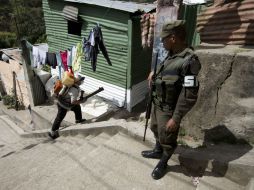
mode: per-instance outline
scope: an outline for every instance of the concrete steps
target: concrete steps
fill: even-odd
[[[44,176],[52,176],[52,180],[56,179],[59,180],[58,184],[61,185],[59,182],[65,177],[57,174],[60,172],[61,174],[63,170],[68,168],[75,164],[75,156],[71,157],[71,152],[74,150],[81,150],[79,145],[83,144],[82,148],[86,147],[85,151],[89,151],[87,148],[94,149],[94,147],[85,142],[82,138],[76,137],[76,139],[73,137],[68,138],[64,137],[60,137],[58,141],[41,142],[37,145],[36,149],[31,149],[14,156],[11,156],[2,161],[0,165],[4,165],[9,167],[0,167],[5,171],[1,175],[0,179],[3,189],[27,189],[27,185],[30,185],[29,189],[43,189],[44,178],[47,182],[47,178],[45,179]],[[13,181],[2,181],[3,175],[5,179],[10,179],[15,176],[16,183],[13,184]],[[39,187],[37,187],[37,184],[33,182],[38,180],[43,182]],[[57,189],[62,189],[58,186],[52,186],[52,188]],[[55,175],[61,178],[54,178],[54,172],[56,172]],[[84,152],[83,154],[78,154],[81,156],[85,156]],[[9,168],[10,164],[14,167]],[[102,135],[101,133],[99,138],[100,140]],[[45,185],[49,185],[49,184],[45,182]],[[79,181],[82,176],[79,176]],[[72,139],[76,140],[71,142]],[[72,175],[66,177],[71,177]],[[69,181],[67,179],[66,183]]]
[[[84,162],[89,161],[89,165],[87,167],[95,173],[95,175],[101,176],[102,180],[109,184],[113,185],[117,189],[153,189],[157,188],[162,189],[196,189],[190,182],[189,178],[180,173],[172,175],[169,173],[162,179],[158,181],[153,180],[150,175],[152,171],[158,160],[146,159],[140,156],[140,152],[148,147],[124,134],[119,133],[100,147],[91,152],[85,159]],[[171,161],[170,164],[175,165],[175,163]]]
[[[18,152],[23,149],[27,149],[38,141],[38,139],[24,139],[19,136],[10,126],[11,121],[13,125],[15,125],[9,118],[9,117],[5,115],[1,115],[0,118],[0,129],[1,133],[0,140],[0,158],[3,157],[7,156],[14,153]]]
[[[16,152],[4,157],[0,157],[0,189],[25,190],[35,189],[42,190],[46,189],[55,190],[64,189],[62,190],[73,189],[124,189],[158,189],[162,190],[166,189],[183,190],[190,190],[194,189],[205,190],[209,189],[214,190],[240,190],[245,188],[223,177],[215,177],[212,175],[206,175],[200,179],[200,183],[197,187],[193,185],[191,177],[186,168],[171,160],[168,163],[168,173],[161,179],[156,181],[151,178],[151,172],[159,160],[147,159],[143,158],[139,153],[143,150],[150,149],[147,144],[137,140],[122,132],[103,131],[96,131],[89,134],[67,135],[63,135],[53,141],[46,138],[39,138],[27,139],[19,137],[6,123],[0,127],[3,132],[4,138],[0,133],[1,144],[6,146],[11,145],[10,149]],[[0,146],[0,153],[3,151]]]
[[[200,182],[197,188],[197,190],[224,190],[228,189],[233,190],[238,190],[245,189],[242,186],[231,181],[226,178],[222,177],[207,176],[203,176],[200,180]]]

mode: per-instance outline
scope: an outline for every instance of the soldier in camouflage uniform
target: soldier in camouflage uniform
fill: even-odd
[[[142,157],[149,158],[161,159],[158,163],[151,174],[154,179],[160,179],[166,173],[167,163],[177,146],[177,138],[181,120],[186,113],[191,109],[197,100],[198,90],[198,85],[197,76],[201,67],[198,59],[191,48],[187,48],[185,41],[185,22],[181,20],[165,23],[162,28],[161,37],[164,47],[169,52],[167,56],[157,69],[155,76],[155,88],[151,118],[151,129],[154,134],[156,141],[155,149],[151,150],[142,151]],[[151,73],[148,78],[150,84],[151,76],[155,73]]]

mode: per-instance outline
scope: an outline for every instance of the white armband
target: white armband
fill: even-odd
[[[194,76],[186,76],[184,77],[184,81],[183,86],[186,87],[198,87],[199,85],[198,81],[196,76],[192,75]]]

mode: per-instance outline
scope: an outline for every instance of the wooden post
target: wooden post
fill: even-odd
[[[16,74],[14,70],[13,73],[13,91],[15,99],[15,110],[18,110],[18,100],[16,88]]]

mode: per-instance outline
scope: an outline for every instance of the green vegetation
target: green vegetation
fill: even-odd
[[[18,42],[21,38],[25,37],[31,44],[45,42],[46,38],[45,31],[45,26],[43,17],[42,6],[42,0],[0,0],[0,5],[1,3],[0,10],[0,48],[8,48],[18,46]]]
[[[41,70],[45,71],[49,73],[51,72],[51,66],[47,65],[43,65],[41,69]]]
[[[12,95],[6,95],[2,97],[3,101],[3,104],[7,106],[9,108],[15,108],[15,97]]]
[[[13,94],[9,95],[8,94],[0,98],[3,100],[3,104],[7,106],[8,109],[15,109],[15,101],[16,99],[14,95]],[[22,102],[21,103],[18,99],[17,102],[17,106],[18,110],[24,110],[25,108],[25,107]]]
[[[9,32],[4,32],[0,31],[0,48],[13,47],[16,43],[16,38],[17,38],[15,33]]]
[[[0,0],[0,49],[14,47],[19,46],[19,39],[26,38],[31,44],[46,42],[45,25],[43,16],[42,5],[42,0]],[[151,3],[155,0],[123,0],[125,1],[145,3]]]

